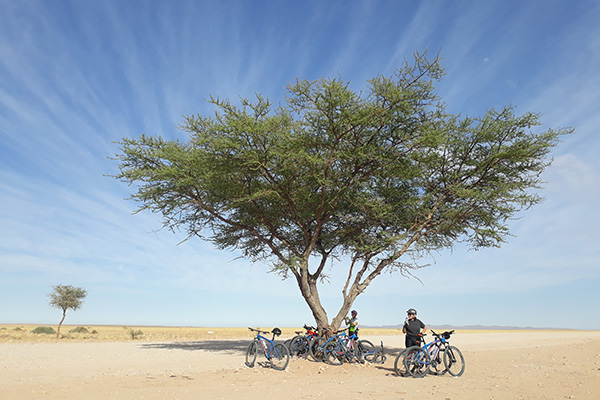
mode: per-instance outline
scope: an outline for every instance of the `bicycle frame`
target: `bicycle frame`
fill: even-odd
[[[440,337],[432,331],[432,333],[436,336],[434,340],[429,343],[424,345],[423,348],[429,353],[430,357],[432,360],[436,358],[439,354],[442,346],[446,346],[448,343],[444,338]]]
[[[350,335],[346,334],[345,330],[339,335],[337,335],[339,346],[342,346],[341,347],[345,354],[352,348],[355,346],[356,341],[357,337],[355,333]]]
[[[263,350],[264,356],[268,359],[270,359],[271,353],[270,355],[271,352],[274,348],[274,338],[273,336],[273,340],[271,340],[261,335],[259,330],[255,339],[255,341],[259,342]],[[265,342],[266,342],[271,345],[266,346],[265,347]],[[267,349],[268,346],[268,351]]]

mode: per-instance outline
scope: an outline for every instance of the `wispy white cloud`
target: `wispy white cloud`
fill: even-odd
[[[417,298],[433,310],[441,295],[466,302],[473,314],[481,316],[476,304],[496,295],[519,299],[531,292],[547,295],[549,288],[584,287],[583,283],[598,280],[598,236],[591,227],[600,224],[595,208],[600,166],[596,159],[600,69],[600,6],[594,2],[566,6],[562,1],[541,10],[538,4],[445,2],[395,3],[391,2],[281,4],[277,3],[151,2],[136,5],[115,1],[94,3],[64,2],[62,8],[40,2],[8,2],[3,2],[0,18],[0,229],[0,272],[4,282],[0,296],[23,296],[21,315],[44,316],[45,290],[52,284],[73,282],[90,288],[90,315],[82,318],[126,321],[136,315],[151,324],[154,309],[164,321],[184,321],[201,307],[204,320],[245,322],[261,315],[274,315],[294,325],[294,316],[310,317],[293,281],[281,282],[278,276],[265,273],[267,266],[235,259],[236,254],[215,250],[211,244],[196,239],[177,245],[185,237],[160,229],[160,216],[143,213],[131,215],[137,204],[125,200],[129,188],[104,174],[116,173],[117,163],[106,158],[119,150],[112,141],[145,133],[186,139],[175,127],[183,114],[213,112],[203,99],[212,94],[233,99],[262,92],[276,101],[283,99],[285,85],[297,77],[312,79],[340,74],[357,89],[377,73],[390,74],[416,51],[441,52],[448,74],[438,88],[451,111],[477,115],[486,108],[512,103],[521,111],[542,112],[544,127],[574,126],[577,130],[556,149],[554,163],[545,173],[547,202],[528,211],[511,226],[516,236],[501,248],[468,253],[463,247],[437,256],[433,266],[416,272],[425,284],[396,275],[381,276],[357,303],[382,309],[379,324],[402,303]],[[330,284],[322,285],[322,298],[332,310],[340,306],[339,290],[345,274],[335,268]],[[112,315],[104,306],[124,304],[121,316]]]

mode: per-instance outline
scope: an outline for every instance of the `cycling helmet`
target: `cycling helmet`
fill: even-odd
[[[282,331],[278,328],[277,327],[273,329],[272,332],[275,336],[277,336],[281,335]]]
[[[351,313],[353,315],[357,315],[357,311],[356,310],[352,310]]]
[[[407,310],[407,314],[410,314],[408,315],[412,314],[417,315],[417,311],[415,309],[411,308]]]

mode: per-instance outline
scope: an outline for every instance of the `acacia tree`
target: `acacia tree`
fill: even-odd
[[[464,117],[448,114],[434,91],[434,83],[444,75],[438,60],[416,53],[414,63],[407,63],[390,77],[378,76],[368,82],[368,91],[357,92],[341,79],[299,80],[289,86],[285,104],[277,107],[258,94],[254,100],[241,99],[240,106],[212,96],[209,101],[218,108],[214,116],[187,115],[181,128],[190,134],[187,143],[155,137],[124,138],[120,144],[118,179],[137,186],[131,197],[141,203],[140,209],[162,214],[164,226],[172,230],[185,229],[189,238],[196,236],[212,241],[219,249],[236,249],[251,261],[268,260],[273,271],[295,280],[319,327],[337,329],[355,300],[377,276],[388,269],[409,275],[427,253],[449,247],[462,240],[476,248],[502,245],[509,232],[507,222],[519,212],[539,202],[540,175],[549,162],[549,152],[570,129],[535,131],[540,122],[537,113],[516,114],[513,107],[489,110],[480,117]],[[335,261],[348,270],[342,292],[343,304],[331,320],[319,300],[319,285]]]
[[[83,299],[87,296],[87,292],[84,288],[79,288],[68,285],[57,285],[53,287],[53,292],[48,295],[50,298],[50,305],[62,309],[63,312],[61,321],[59,323],[57,331],[57,339],[59,336],[61,327],[66,317],[66,313],[68,309],[76,310],[80,308],[83,303]]]

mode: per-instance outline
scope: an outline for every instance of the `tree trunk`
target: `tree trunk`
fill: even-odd
[[[307,279],[304,286],[299,282],[300,289],[303,296],[312,313],[318,328],[319,335],[326,337],[328,337],[336,332],[340,327],[344,319],[348,314],[352,305],[359,293],[354,287],[350,290],[349,294],[345,295],[343,300],[343,304],[338,313],[330,323],[326,311],[321,304],[318,292],[316,279]]]
[[[299,287],[301,292],[315,319],[320,335],[328,337],[339,329],[343,322],[345,317],[349,314],[351,307],[358,296],[362,291],[356,281],[350,288],[349,293],[344,293],[343,304],[335,317],[329,322],[327,313],[321,304],[318,291],[316,278],[307,276],[303,279],[304,270],[302,271],[298,280]]]
[[[62,324],[65,319],[66,315],[66,309],[63,309],[63,315],[61,320],[58,326],[57,333],[56,339],[57,338],[59,338],[60,331]]]
[[[319,335],[326,336],[326,331],[331,331],[332,327],[329,323],[327,313],[321,304],[318,292],[317,283],[314,276],[310,276],[307,268],[302,268],[295,271],[295,275],[299,289],[308,306],[312,313],[318,328]]]

